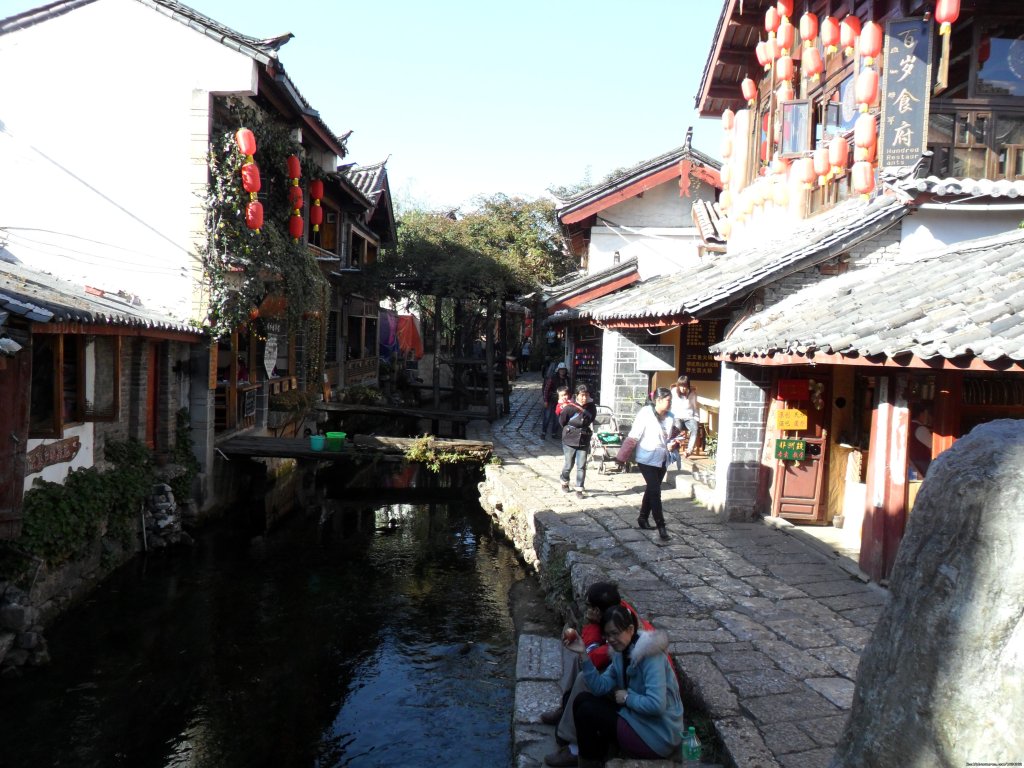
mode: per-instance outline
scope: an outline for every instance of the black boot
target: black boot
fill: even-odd
[[[660,539],[667,542],[671,538],[667,531],[665,524],[663,523],[657,525],[658,534]]]
[[[637,524],[639,528],[646,530],[653,530],[653,526],[650,525],[647,515],[642,514],[637,517]]]

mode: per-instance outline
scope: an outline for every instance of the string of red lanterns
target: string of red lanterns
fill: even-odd
[[[242,187],[249,195],[249,201],[246,206],[245,213],[245,220],[247,227],[258,234],[263,224],[263,210],[262,205],[258,200],[258,193],[261,187],[260,173],[253,156],[257,150],[257,144],[254,134],[250,129],[243,127],[237,130],[235,136],[236,146],[244,157],[241,169]]]
[[[299,180],[301,176],[301,164],[299,159],[296,155],[292,155],[287,158],[287,172],[291,182],[288,192],[289,200],[289,206],[292,212],[289,221],[289,233],[295,243],[303,236],[304,226],[301,211],[303,197],[301,187],[299,187]]]
[[[311,181],[310,188],[311,205],[310,212],[310,222],[312,226],[313,232],[318,232],[323,219],[323,210],[321,206],[321,200],[323,196],[323,181],[319,179]]]

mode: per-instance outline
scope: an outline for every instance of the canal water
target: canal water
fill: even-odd
[[[404,504],[327,499],[299,510],[273,531],[258,536],[227,523],[199,534],[195,546],[138,557],[47,631],[52,665],[0,683],[0,765],[10,768],[49,766],[104,768],[112,766],[218,768],[372,766],[508,766],[512,762],[510,725],[514,691],[514,629],[509,606],[510,588],[528,574],[475,501],[452,499],[417,504],[414,491]]]

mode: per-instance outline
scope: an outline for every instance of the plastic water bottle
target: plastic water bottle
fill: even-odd
[[[695,766],[700,764],[701,760],[701,746],[694,727],[690,726],[682,741],[681,749],[682,755],[682,764],[688,766]]]

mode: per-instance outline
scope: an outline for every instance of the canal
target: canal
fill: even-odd
[[[251,508],[197,534],[195,545],[136,558],[46,631],[53,663],[0,683],[0,764],[7,767],[72,766],[79,768],[188,766],[194,768],[380,766],[388,765],[507,766],[512,762],[510,725],[514,691],[515,633],[509,605],[510,590],[530,576],[475,500],[460,498],[417,503],[415,495],[398,503],[348,501],[319,481],[320,503],[307,503],[271,532],[254,532],[236,522],[252,518]]]

